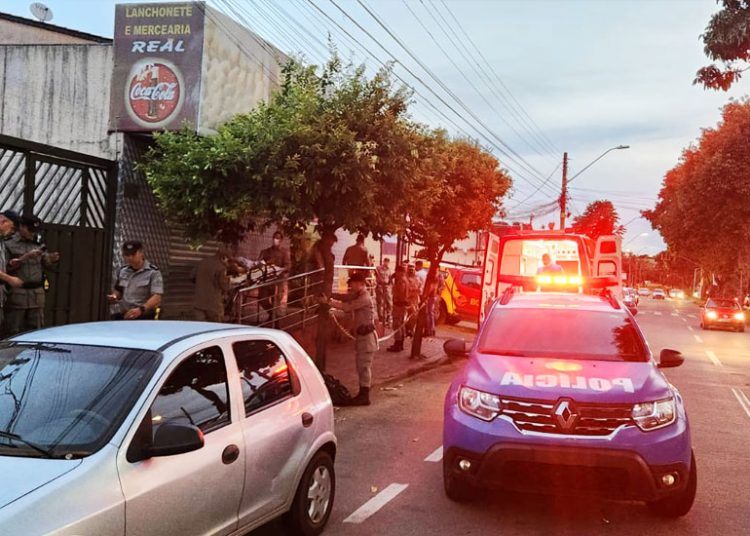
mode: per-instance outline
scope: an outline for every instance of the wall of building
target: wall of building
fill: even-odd
[[[285,54],[224,14],[207,7],[206,12],[203,54],[201,107],[199,124],[201,129],[214,129],[236,114],[248,112],[260,102],[267,101],[273,91],[279,87],[281,79],[281,65],[288,59]]]
[[[88,44],[95,40],[95,36],[88,37],[82,34],[75,32],[66,32],[38,27],[36,21],[21,22],[14,20],[8,20],[4,18],[0,18],[0,44],[4,45],[9,44],[21,45],[38,44]],[[20,19],[17,16],[11,18]]]
[[[14,45],[0,46],[0,132],[7,135],[111,160],[116,158],[116,137],[108,134],[110,83],[113,58],[111,45],[90,45]]]

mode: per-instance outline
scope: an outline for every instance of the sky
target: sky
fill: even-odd
[[[209,4],[235,17],[281,49],[320,64],[324,59],[329,34],[342,56],[367,65],[372,73],[382,60],[395,60],[395,73],[414,90],[413,118],[458,136],[470,136],[492,151],[515,180],[512,195],[504,204],[510,220],[526,221],[533,211],[535,225],[559,220],[559,213],[541,214],[560,195],[562,153],[568,152],[570,178],[611,148],[627,144],[630,149],[612,150],[570,182],[573,217],[596,199],[611,199],[627,227],[623,248],[651,255],[665,248],[661,238],[640,215],[640,210],[654,207],[664,174],[678,163],[681,152],[699,138],[702,129],[717,126],[723,106],[732,98],[743,98],[750,82],[741,81],[728,93],[708,91],[691,83],[697,70],[708,63],[700,36],[718,6],[714,0],[209,0]],[[104,36],[112,37],[115,5],[115,0],[45,0],[55,16],[51,23]],[[0,11],[30,17],[29,0],[0,0]],[[347,37],[335,22],[352,35]]]

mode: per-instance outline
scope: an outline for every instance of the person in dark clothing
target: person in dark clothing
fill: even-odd
[[[19,221],[18,231],[11,239],[6,242],[6,248],[10,256],[9,269],[18,277],[23,280],[22,287],[11,289],[6,306],[6,331],[8,335],[14,335],[21,332],[42,328],[44,323],[45,291],[45,270],[59,261],[60,256],[58,252],[48,253],[45,245],[38,240],[37,234],[43,224],[37,216],[22,216]]]
[[[288,278],[291,267],[291,262],[289,250],[282,246],[283,234],[278,231],[273,234],[273,245],[261,251],[260,259],[266,266],[266,274],[269,280],[274,277],[279,281],[275,284],[268,284],[259,288],[259,297],[261,306],[268,312],[271,318],[285,317],[288,298]]]

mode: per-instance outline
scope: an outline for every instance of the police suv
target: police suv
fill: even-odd
[[[492,304],[469,353],[468,362],[450,385],[444,405],[444,489],[450,500],[469,500],[486,489],[594,494],[605,498],[646,501],[653,511],[672,518],[684,515],[691,509],[696,492],[697,476],[688,421],[680,394],[659,369],[677,366],[684,361],[679,351],[663,349],[657,363],[631,313],[605,287],[600,294],[579,292],[519,292],[516,287],[529,287],[529,277],[518,276],[505,278],[512,285]],[[583,284],[590,288],[612,284],[612,278],[595,278]],[[448,353],[466,353],[462,341],[449,341]]]

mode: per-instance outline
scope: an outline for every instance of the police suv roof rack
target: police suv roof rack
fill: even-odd
[[[515,292],[515,288],[512,284],[504,290],[499,301],[499,305],[504,305],[508,304]]]
[[[611,306],[615,309],[622,309],[619,302],[614,294],[610,289],[605,287],[601,290],[600,296],[608,301]]]

